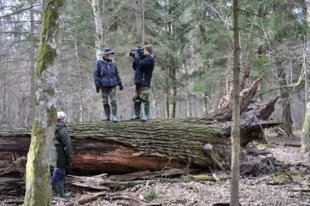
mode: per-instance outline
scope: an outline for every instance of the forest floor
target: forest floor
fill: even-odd
[[[267,136],[270,144],[264,145],[256,145],[260,149],[268,149],[272,154],[269,155],[290,166],[284,171],[278,173],[266,175],[261,175],[257,177],[241,177],[240,182],[240,201],[241,205],[252,206],[283,206],[310,205],[310,171],[309,156],[299,152],[300,144],[300,133],[296,132],[296,137],[292,139],[282,136],[278,136],[270,131]],[[131,194],[141,199],[152,199],[149,203],[160,203],[164,206],[208,206],[214,203],[225,203],[229,202],[230,192],[230,180],[210,181],[199,181],[189,180],[185,181],[184,180],[176,183],[166,182],[161,182],[145,185],[141,185],[121,191],[124,194]],[[110,206],[123,205],[116,201],[109,201],[99,198],[97,200],[87,204],[90,205],[99,205]],[[82,194],[74,194],[73,199],[77,199],[81,198]],[[54,201],[55,205],[60,205],[64,202]],[[216,173],[218,177],[226,174]]]
[[[288,138],[283,136],[279,136],[269,132],[267,136],[270,144],[256,144],[257,148],[262,149],[266,149],[271,152],[268,156],[273,157],[289,166],[284,170],[280,172],[272,174],[263,174],[256,177],[242,176],[240,180],[240,203],[244,206],[285,206],[310,205],[310,171],[309,156],[299,152],[300,144],[300,135],[297,131],[295,138]],[[230,179],[214,181],[202,181],[203,178],[199,181],[189,178],[180,178],[177,182],[161,182],[149,184],[137,185],[133,188],[128,188],[125,190],[116,192],[123,194],[128,194],[141,200],[146,200],[154,205],[171,206],[210,206],[216,203],[225,203],[229,202],[230,192]],[[101,206],[111,206],[124,205],[121,200],[117,200],[109,201],[102,197],[98,197],[95,201],[90,202],[84,205]],[[79,199],[85,197],[91,193],[82,194],[78,192],[73,192],[72,197],[66,200],[54,198],[53,205],[65,205],[69,202],[75,202]],[[229,177],[229,170],[226,174],[218,172],[213,173],[218,177]]]

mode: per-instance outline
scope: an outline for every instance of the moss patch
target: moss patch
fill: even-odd
[[[149,201],[153,200],[158,198],[159,196],[155,189],[151,189],[149,192],[144,195],[144,199],[148,200]]]
[[[194,180],[197,182],[210,181],[214,181],[214,178],[208,175],[196,175],[198,176],[193,176]]]
[[[272,180],[273,178],[274,183],[279,184],[285,184],[287,182],[288,178],[289,177],[285,174],[283,173],[273,173],[275,174],[271,174]]]

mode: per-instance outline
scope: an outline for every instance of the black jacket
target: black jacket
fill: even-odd
[[[102,59],[104,60],[98,60],[96,66],[94,70],[94,81],[96,88],[110,87],[114,87],[118,85],[122,84],[121,80],[119,76],[116,64],[114,60],[108,60]]]
[[[67,129],[64,123],[59,121],[56,124],[56,128],[55,133],[54,142],[56,149],[57,156],[56,159],[56,168],[65,168],[69,165],[72,165],[73,158],[73,154],[71,142],[71,139],[67,131]]]
[[[139,84],[145,85],[149,87],[150,87],[152,76],[155,64],[155,60],[153,55],[147,55],[149,56],[144,56],[135,58],[135,59],[132,66],[135,71],[135,83],[136,85]]]

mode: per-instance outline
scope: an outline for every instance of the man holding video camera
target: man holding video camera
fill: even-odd
[[[149,114],[150,106],[149,99],[150,87],[155,61],[153,54],[152,45],[146,45],[143,47],[137,45],[136,49],[131,51],[130,54],[134,59],[132,66],[135,71],[135,94],[133,98],[134,104],[134,116],[130,120],[140,120],[141,105],[143,102],[144,106],[144,116],[141,120],[145,122],[149,120]]]

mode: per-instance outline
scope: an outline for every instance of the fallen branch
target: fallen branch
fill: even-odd
[[[310,189],[287,189],[287,191],[292,192],[310,192]]]
[[[96,193],[89,197],[82,198],[75,202],[70,202],[65,205],[68,206],[83,205],[85,204],[94,201],[99,197],[101,197],[106,200],[111,201],[120,200],[122,205],[135,206],[159,206],[162,204],[160,203],[149,203],[142,200],[139,200],[136,196],[128,194],[124,194],[120,193],[109,194],[105,192],[99,192],[101,193]]]

